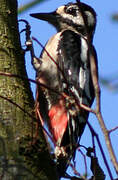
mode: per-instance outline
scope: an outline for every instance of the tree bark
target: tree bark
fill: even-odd
[[[32,127],[35,132],[35,126],[33,128],[32,126],[33,117],[32,119],[25,111],[33,115],[34,107],[34,103],[33,96],[31,91],[29,82],[25,79],[27,75],[25,67],[24,54],[21,48],[20,39],[18,30],[17,15],[17,0],[1,0],[0,3],[0,72],[14,74],[25,77],[24,79],[16,78],[17,77],[0,76],[0,179],[5,180],[22,180],[38,179],[45,180],[54,180],[58,179],[56,173],[55,169],[51,160],[44,137],[43,133],[41,128],[39,128],[39,136],[35,144],[32,144]],[[17,106],[14,104],[18,104],[24,111],[23,111]]]

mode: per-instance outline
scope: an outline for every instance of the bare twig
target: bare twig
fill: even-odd
[[[80,179],[87,180],[85,176],[81,175],[76,169],[74,165],[71,163],[70,162],[70,167],[71,167],[75,175],[77,175],[77,176],[82,178]]]
[[[13,77],[19,78],[25,80],[30,81],[30,82],[38,85],[48,89],[51,91],[53,91],[55,93],[59,94],[59,92],[49,87],[44,84],[39,82],[40,81],[33,80],[33,79],[22,76],[20,76],[18,75],[5,72],[1,72],[0,70],[0,75],[4,76]],[[60,95],[61,95],[61,94],[60,93]]]
[[[25,76],[20,76],[18,75],[5,72],[1,72],[0,70],[0,75],[2,76],[6,76],[11,77],[18,78],[29,81],[32,83],[37,84],[39,86],[41,86],[51,91],[60,95],[64,98],[70,97],[68,95],[62,94],[57,91],[53,89],[48,86],[47,86],[44,84],[39,82],[39,81],[31,79],[32,78],[23,77]],[[79,109],[79,107],[84,109],[85,110],[89,112],[91,112],[95,114],[96,112],[96,111],[89,107],[83,104],[76,102],[78,107]]]
[[[86,157],[84,153],[82,152],[80,148],[78,148],[78,150],[81,154],[83,156],[85,167],[85,175],[87,175],[87,166]]]
[[[95,136],[99,147],[100,149],[100,151],[101,153],[106,167],[109,175],[111,179],[112,180],[113,180],[113,178],[112,173],[109,166],[104,152],[101,144],[97,133],[96,133],[89,122],[87,122],[89,128],[92,134],[92,136]]]
[[[105,138],[106,144],[108,148],[109,153],[111,158],[111,160],[113,164],[117,174],[118,174],[118,164],[114,151],[112,146],[110,137],[109,136],[109,132],[106,127],[103,120],[102,116],[100,112],[96,113],[96,115],[98,119],[103,133]]]
[[[80,107],[89,112],[91,112],[95,114],[95,110],[85,105],[80,103],[80,105],[79,103]]]
[[[44,2],[44,0],[32,0],[34,1],[30,1],[29,3],[24,4],[24,5],[19,7],[18,10],[19,15],[20,14],[29,9],[33,7],[42,2]],[[25,1],[24,0],[24,2],[25,2]]]
[[[118,126],[114,128],[113,128],[108,131],[109,134],[117,130],[118,130]]]

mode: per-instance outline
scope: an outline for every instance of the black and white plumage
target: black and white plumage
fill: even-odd
[[[63,174],[67,166],[65,159],[71,158],[76,149],[78,141],[82,134],[88,118],[89,113],[86,111],[78,107],[77,103],[81,103],[91,107],[94,99],[94,91],[91,74],[89,53],[90,53],[88,44],[87,39],[88,33],[90,39],[91,47],[95,52],[94,48],[92,44],[93,37],[96,25],[96,14],[94,10],[89,6],[83,3],[82,2],[80,7],[78,3],[70,3],[60,7],[54,12],[50,13],[42,13],[30,14],[34,17],[39,19],[48,21],[50,23],[55,26],[58,32],[51,38],[50,38],[45,47],[46,51],[43,50],[40,57],[41,62],[40,69],[34,64],[40,82],[46,85],[49,89],[43,87],[39,87],[39,91],[40,90],[38,99],[40,104],[40,111],[44,121],[48,121],[48,125],[56,145],[55,152],[55,156],[57,157],[59,165],[58,167],[61,175]],[[86,26],[83,18],[81,12],[80,8],[81,8],[86,22]],[[62,96],[67,96],[67,99]],[[46,53],[48,52],[50,56]],[[51,56],[53,60],[49,57]],[[54,91],[49,90],[53,89]],[[64,159],[64,162],[61,161]]]

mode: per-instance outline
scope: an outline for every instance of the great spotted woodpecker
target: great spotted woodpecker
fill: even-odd
[[[59,159],[64,158],[70,159],[74,154],[81,136],[85,127],[86,123],[88,119],[89,112],[88,112],[81,108],[79,108],[79,103],[81,103],[91,107],[94,99],[94,91],[90,68],[89,47],[87,40],[87,36],[89,36],[91,47],[95,52],[94,46],[92,44],[93,37],[96,25],[96,14],[94,10],[89,6],[81,2],[80,7],[78,3],[69,3],[60,7],[53,12],[49,13],[39,13],[31,14],[31,16],[39,19],[47,21],[56,27],[57,33],[52,37],[48,41],[45,47],[42,51],[40,58],[40,62],[34,63],[34,67],[36,70],[37,76],[40,82],[50,88],[43,87],[39,87],[39,94],[38,99],[40,106],[40,111],[43,121],[47,123],[52,136],[53,140],[56,145],[55,150],[55,155],[59,164],[59,171],[64,171],[67,167],[67,162],[60,165],[62,161]],[[84,19],[81,12],[81,8],[84,15]]]

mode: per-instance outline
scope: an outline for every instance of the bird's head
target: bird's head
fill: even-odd
[[[64,5],[56,9],[56,11],[49,13],[39,13],[29,14],[33,17],[43,20],[48,21],[48,23],[52,24],[57,30],[58,31],[66,30],[67,29],[75,31],[81,33],[82,35],[86,35],[86,28],[91,38],[93,35],[95,30],[96,24],[96,14],[94,10],[94,9],[87,5],[83,3],[69,3],[66,5]],[[83,17],[84,15],[84,19]]]

